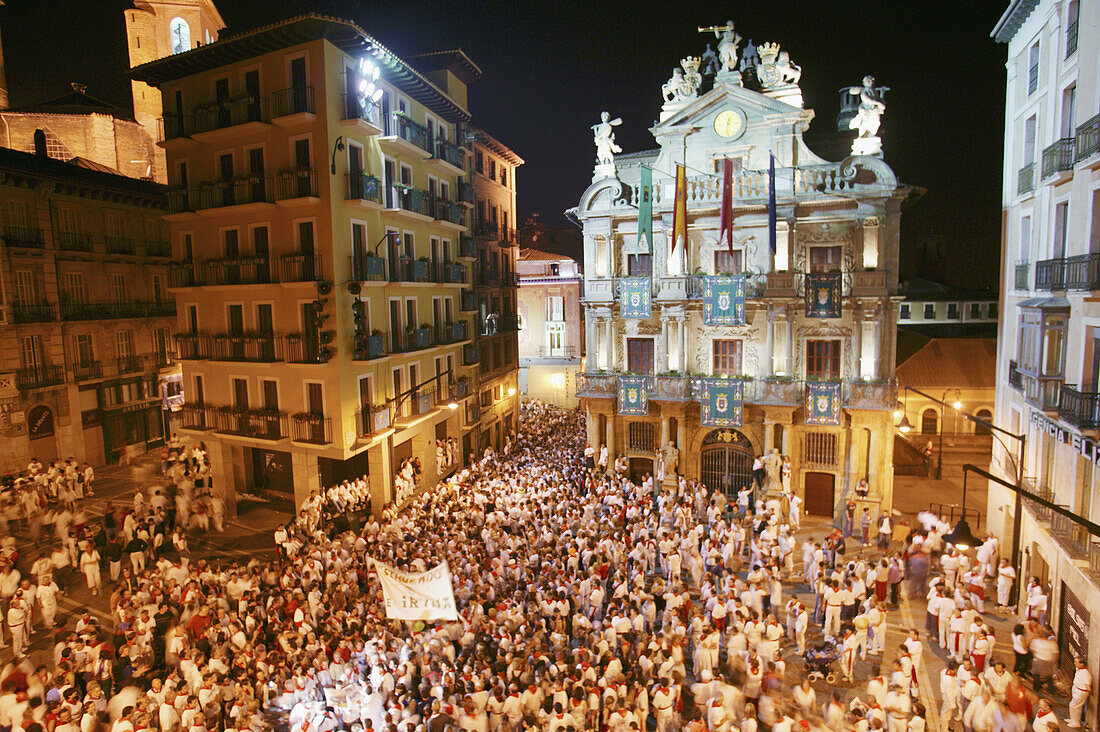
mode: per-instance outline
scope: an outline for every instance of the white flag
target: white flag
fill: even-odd
[[[372,564],[381,581],[387,617],[391,619],[421,621],[458,619],[453,592],[452,577],[446,561],[423,573],[406,573],[372,559]]]

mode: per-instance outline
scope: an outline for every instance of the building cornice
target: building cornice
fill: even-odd
[[[1038,4],[1038,0],[1012,0],[1012,2],[998,21],[990,36],[1000,43],[1007,43],[1011,41],[1015,34],[1027,19]]]

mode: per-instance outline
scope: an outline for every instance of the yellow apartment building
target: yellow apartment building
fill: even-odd
[[[393,499],[393,474],[405,458],[419,458],[426,486],[456,468],[436,463],[436,440],[459,438],[466,454],[480,446],[480,407],[470,408],[485,364],[475,338],[478,295],[470,278],[484,249],[465,235],[473,194],[466,178],[466,87],[481,71],[460,51],[421,57],[417,66],[402,60],[351,22],[310,14],[233,35],[221,34],[216,42],[135,67],[132,78],[159,90],[163,101],[162,139],[170,187],[169,214],[175,260],[169,284],[179,307],[176,343],[184,368],[186,403],[178,429],[209,448],[215,482],[234,506],[237,494],[261,491],[299,504],[315,489],[369,473],[375,512]]]
[[[519,337],[520,359],[519,381],[521,393],[570,409],[576,408],[579,402],[575,394],[576,375],[583,370],[584,322],[581,300],[583,288],[583,275],[577,262],[568,256],[531,248],[520,248],[518,270],[520,276],[519,311],[521,326]]]

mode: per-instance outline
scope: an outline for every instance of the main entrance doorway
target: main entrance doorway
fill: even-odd
[[[728,497],[735,498],[739,489],[753,484],[751,475],[754,453],[752,445],[748,438],[739,431],[730,429],[717,429],[709,433],[704,439],[701,455],[701,480],[711,490],[719,490]]]
[[[806,472],[805,477],[805,509],[807,514],[812,515],[830,517],[834,515],[834,497],[835,477],[832,473],[814,472]]]

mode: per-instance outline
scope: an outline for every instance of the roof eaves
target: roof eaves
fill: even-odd
[[[999,20],[991,33],[991,37],[1000,43],[1009,43],[1017,31],[1023,24],[1038,4],[1038,0],[1013,0]]]

